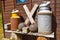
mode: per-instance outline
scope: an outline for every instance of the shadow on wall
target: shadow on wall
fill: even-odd
[[[0,0],[0,13],[2,10],[1,6],[2,8],[2,2],[1,1],[3,0]]]
[[[52,16],[52,30],[55,34],[54,33],[55,37],[54,39],[50,39],[52,40],[56,40],[56,30],[57,26],[56,19],[56,15],[55,17],[53,13]]]
[[[2,12],[2,8],[0,8],[0,14]]]

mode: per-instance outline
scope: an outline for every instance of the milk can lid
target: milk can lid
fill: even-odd
[[[39,7],[38,12],[38,14],[52,14],[52,12],[50,6],[50,1],[43,1]]]
[[[16,9],[13,9],[11,13],[16,13],[20,11]]]
[[[40,6],[41,7],[48,6],[50,3],[50,1],[42,1],[42,2]]]
[[[50,1],[43,1],[40,5],[39,7],[39,11],[48,10],[50,10]]]

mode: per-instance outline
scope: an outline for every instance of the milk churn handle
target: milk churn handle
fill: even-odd
[[[50,4],[50,1],[43,1],[41,5],[40,4],[40,8],[42,6],[46,6]]]

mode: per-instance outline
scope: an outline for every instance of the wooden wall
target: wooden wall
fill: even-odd
[[[2,3],[2,7],[3,11],[2,9],[3,13],[3,19],[4,23],[9,23],[11,14],[12,9],[14,9],[14,4],[13,0],[6,0],[2,1],[3,5]],[[5,3],[3,3],[3,2],[4,2]]]
[[[60,40],[60,0],[56,0],[56,14],[57,26],[57,31],[56,29],[57,33],[57,40]]]
[[[4,25],[5,23],[9,23],[10,22],[11,11],[12,11],[12,9],[14,9],[14,8],[18,9],[20,11],[20,15],[23,16],[25,20],[26,19],[27,15],[25,14],[25,12],[22,6],[25,4],[17,4],[14,2],[15,0],[5,0],[5,4],[2,4],[2,8],[3,10],[2,11],[3,11],[3,21],[4,21]],[[59,4],[60,4],[60,0],[50,0],[51,1],[51,7],[53,12],[53,16],[52,16],[52,27],[53,27],[53,30],[55,32],[55,38],[57,38],[55,40],[60,40],[60,18],[59,17],[60,17],[60,5]],[[26,3],[26,5],[28,6],[30,10],[31,10],[34,4],[37,3],[37,4],[40,4],[42,0],[29,0],[29,3]],[[8,36],[9,35],[9,33],[7,33],[5,34],[6,37],[10,37]],[[4,2],[2,1],[2,3]],[[8,34],[8,35],[7,34]]]

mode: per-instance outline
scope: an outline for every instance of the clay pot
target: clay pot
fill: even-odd
[[[48,38],[42,37],[38,37],[37,40],[50,40]]]
[[[18,26],[19,31],[20,30],[24,27],[26,27],[25,23],[20,23]]]
[[[30,31],[32,32],[36,32],[38,28],[35,24],[31,24],[29,28]]]
[[[10,19],[11,25],[11,29],[12,31],[16,31],[18,29],[18,25],[20,22],[19,18],[12,18]]]
[[[29,27],[30,23],[29,21],[27,24],[24,24],[28,27]]]

